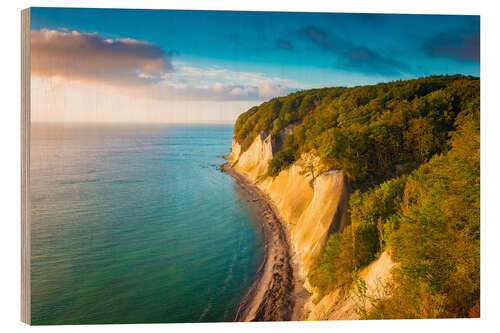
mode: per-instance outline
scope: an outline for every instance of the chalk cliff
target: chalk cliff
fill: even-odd
[[[325,244],[331,232],[339,232],[349,224],[349,218],[347,210],[350,190],[347,178],[341,170],[324,170],[318,159],[310,155],[304,155],[290,167],[282,171],[275,178],[266,176],[269,161],[277,151],[277,140],[269,135],[260,134],[256,137],[251,145],[245,152],[241,153],[241,146],[233,140],[231,156],[232,167],[257,185],[263,192],[267,194],[279,211],[282,221],[286,226],[298,269],[298,276],[311,295],[304,306],[302,319],[316,320],[335,319],[357,319],[357,314],[355,309],[358,303],[356,295],[352,292],[343,293],[339,290],[335,290],[318,301],[316,291],[308,283],[307,276],[313,261]],[[384,252],[379,259],[363,270],[360,274],[362,278],[367,279],[368,294],[373,295],[381,290],[380,284],[387,278],[393,265],[389,255]],[[315,167],[315,178],[310,172],[306,172],[305,164],[311,161]]]
[[[278,209],[283,221],[290,233],[290,238],[300,269],[300,276],[305,278],[313,259],[325,244],[330,233],[341,230],[348,223],[347,208],[349,191],[346,178],[341,170],[330,170],[321,172],[321,166],[316,158],[315,162],[319,175],[314,178],[304,171],[305,156],[297,161],[289,168],[283,171],[275,178],[265,176],[267,171],[268,161],[273,158],[274,141],[272,137],[259,135],[248,149],[242,153],[238,143],[233,141],[233,167],[239,172],[256,183],[258,187],[268,195]]]
[[[250,147],[243,153],[241,153],[241,146],[235,141],[233,141],[232,148],[232,157],[234,161],[234,167],[241,173],[251,180],[255,180],[260,175],[264,175],[267,171],[268,161],[272,159],[273,155],[273,139],[271,135],[266,136],[263,134],[259,134],[254,140]]]

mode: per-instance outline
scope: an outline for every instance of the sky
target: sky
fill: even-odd
[[[480,16],[266,12],[151,10],[90,9],[72,8],[37,8],[31,8],[31,46],[32,122],[90,122],[233,123],[240,113],[273,97],[285,95],[303,89],[334,86],[355,86],[439,74],[460,74],[480,76]]]

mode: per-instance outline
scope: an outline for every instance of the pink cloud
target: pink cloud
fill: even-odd
[[[69,32],[43,29],[31,31],[31,70],[34,75],[45,77],[61,77],[65,79],[108,84],[122,86],[128,86],[141,85],[160,81],[163,74],[173,71],[170,59],[170,54],[164,51],[157,45],[144,41],[139,41],[131,38],[113,39],[105,39],[96,33],[89,34],[75,31]]]

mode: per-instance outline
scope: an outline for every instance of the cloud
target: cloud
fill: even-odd
[[[262,73],[255,72],[235,71],[224,68],[213,66],[215,67],[204,68],[193,66],[180,61],[172,61],[175,71],[164,75],[163,80],[142,89],[137,90],[149,98],[157,100],[166,100],[175,99],[179,100],[244,101],[262,101],[272,97],[281,96],[305,88],[303,85],[295,81],[278,77],[269,76]]]
[[[89,34],[75,31],[53,30],[44,29],[31,31],[32,71],[33,76],[50,78],[56,80],[75,81],[86,83],[104,85],[116,88],[116,93],[161,101],[260,101],[295,91],[302,87],[297,82],[277,77],[271,77],[260,73],[229,70],[221,67],[197,67],[172,59],[172,54],[164,51],[155,44],[130,38],[106,39],[96,33]]]
[[[448,31],[444,31],[428,38],[423,42],[422,47],[427,54],[433,57],[441,57],[452,58],[460,60],[479,62],[480,58],[480,34],[478,31],[456,30],[450,30]]]
[[[358,45],[334,33],[331,33],[314,26],[308,26],[300,32],[307,40],[313,43],[326,52],[332,53],[336,57],[335,61],[335,65],[340,69],[348,70],[363,73],[367,73],[387,75],[392,75],[410,72],[411,68],[406,64],[392,57],[382,54],[378,51],[362,45]]]
[[[292,51],[294,48],[291,42],[281,38],[277,40],[276,43],[279,48],[284,49],[290,51]]]
[[[241,84],[216,82],[211,84],[197,85],[181,84],[166,80],[150,86],[134,90],[134,92],[155,100],[180,100],[203,101],[262,101],[273,97],[286,95],[299,89],[278,84],[271,79],[261,82],[256,85],[247,85]]]
[[[43,77],[60,77],[64,79],[103,83],[120,86],[141,85],[157,82],[164,74],[172,71],[171,54],[164,51],[158,46],[154,44],[129,38],[113,39],[106,39],[96,33],[82,33],[75,31],[71,32],[43,29],[31,31],[31,69],[33,74]]]

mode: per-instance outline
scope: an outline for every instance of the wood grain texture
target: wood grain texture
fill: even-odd
[[[30,113],[31,109],[30,96],[31,96],[30,87],[31,83],[30,76],[30,8],[21,11],[21,112],[21,212],[21,320],[27,324],[31,323],[31,257],[31,231],[29,190],[30,178],[29,170],[30,166],[30,130],[31,118]]]

